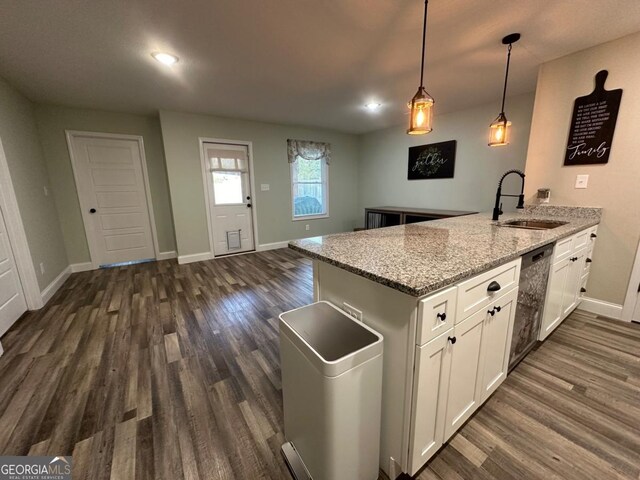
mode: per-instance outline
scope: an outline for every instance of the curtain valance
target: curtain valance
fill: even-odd
[[[308,160],[319,160],[324,159],[327,164],[330,164],[331,158],[331,147],[329,143],[316,142],[312,141],[287,139],[287,143],[288,159],[289,163],[294,163],[298,157]]]

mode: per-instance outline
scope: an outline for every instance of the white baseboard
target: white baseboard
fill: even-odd
[[[177,254],[176,251],[167,251],[165,252],[159,252],[157,256],[156,257],[157,260],[165,260],[177,258]]]
[[[263,251],[276,249],[285,248],[288,246],[289,241],[280,241],[282,242],[277,242],[265,244],[260,244],[256,250],[257,251]]]
[[[72,264],[68,267],[71,269],[71,273],[75,273],[93,270],[93,266],[91,262],[85,262],[81,263],[78,263]]]
[[[615,319],[621,319],[623,306],[621,305],[587,297],[583,297],[581,302],[578,307],[581,310]]]
[[[68,279],[72,272],[71,266],[68,266],[41,292],[43,306],[48,302],[64,283]]]
[[[177,256],[179,264],[184,264],[208,260],[213,258],[213,255],[209,252],[204,252],[202,253],[193,254],[185,255],[181,255]]]

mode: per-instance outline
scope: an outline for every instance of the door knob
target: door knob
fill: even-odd
[[[97,210],[94,208],[92,208],[88,211],[92,214],[96,213]]]

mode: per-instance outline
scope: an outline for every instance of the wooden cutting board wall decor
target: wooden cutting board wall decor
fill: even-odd
[[[608,163],[623,89],[605,90],[604,85],[608,74],[608,70],[600,70],[595,77],[595,89],[591,94],[576,98],[574,105],[567,147],[565,154],[564,165],[568,166],[575,165],[604,164]]]

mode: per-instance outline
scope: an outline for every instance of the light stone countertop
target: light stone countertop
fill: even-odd
[[[362,231],[307,238],[290,242],[289,247],[312,258],[323,261],[376,282],[416,297],[423,296],[516,258],[541,246],[554,242],[600,222],[601,208],[535,206],[516,213],[501,214],[500,222],[493,222],[489,212],[472,215]],[[547,230],[536,230],[502,227],[496,224],[515,219],[536,219],[569,222],[565,225]]]

